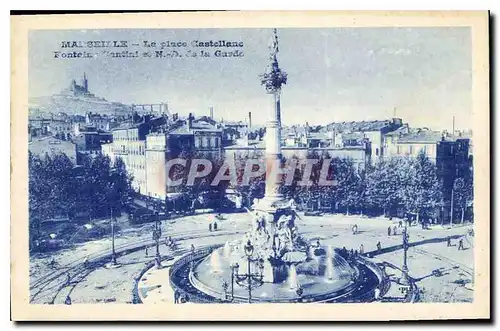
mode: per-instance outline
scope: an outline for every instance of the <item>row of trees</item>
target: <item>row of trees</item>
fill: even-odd
[[[335,158],[331,160],[330,168],[331,172],[329,176],[338,182],[333,186],[318,186],[319,173],[311,175],[314,184],[310,187],[298,187],[287,195],[297,198],[302,202],[312,199],[318,199],[330,202],[333,211],[344,210],[347,214],[352,210],[373,214],[381,214],[391,216],[399,214],[413,214],[418,222],[422,217],[435,219],[439,217],[439,211],[451,202],[449,194],[451,188],[445,186],[453,185],[454,209],[460,209],[462,223],[467,208],[473,202],[473,177],[470,170],[463,171],[451,180],[450,185],[445,181],[436,166],[424,153],[420,153],[416,158],[408,157],[400,157],[384,159],[365,169],[357,170],[352,160]],[[319,172],[319,166],[312,170]]]
[[[100,155],[95,157],[83,156],[81,165],[75,166],[66,155],[62,154],[40,157],[30,153],[29,158],[29,209],[30,225],[37,228],[42,221],[56,217],[75,217],[79,215],[84,215],[90,219],[108,215],[112,212],[119,214],[132,193],[130,176],[127,172],[123,161],[119,157],[112,166],[109,157]]]
[[[423,217],[437,219],[439,211],[450,205],[450,195],[451,187],[445,187],[453,185],[453,210],[460,210],[462,223],[467,209],[473,202],[473,177],[471,171],[467,169],[459,173],[449,182],[443,179],[434,163],[423,152],[415,158],[407,157],[387,158],[363,169],[358,169],[353,160],[337,158],[329,159],[327,155],[320,155],[313,153],[307,157],[319,159],[317,163],[313,166],[310,178],[311,186],[303,186],[299,185],[304,173],[304,165],[297,167],[291,185],[281,187],[282,194],[289,198],[293,198],[301,205],[306,208],[318,208],[318,203],[334,212],[344,212],[349,213],[355,211],[374,215],[381,214],[389,216],[405,214],[412,214],[418,221]],[[238,175],[238,184],[235,188],[251,202],[254,198],[263,198],[265,189],[265,175],[250,179],[249,185],[242,185],[242,169],[247,159],[239,159],[236,164]],[[320,174],[322,163],[326,158],[330,160],[330,170],[327,178],[337,182],[332,186],[320,186]]]
[[[291,185],[281,187],[281,192],[288,198],[293,198],[305,208],[319,208],[318,203],[334,212],[360,212],[374,215],[381,214],[390,216],[403,213],[412,213],[419,221],[422,217],[437,219],[436,212],[446,205],[450,207],[451,191],[453,198],[453,209],[458,211],[463,222],[468,207],[473,202],[473,177],[471,171],[461,171],[452,181],[452,186],[443,180],[435,164],[422,153],[416,158],[402,157],[385,159],[367,168],[359,169],[351,159],[330,158],[326,155],[311,154],[307,157],[319,159],[310,172],[311,186],[302,186],[298,184],[304,178],[304,165],[296,167]],[[111,210],[118,214],[132,195],[131,178],[122,160],[118,158],[112,166],[109,157],[100,155],[93,157],[84,156],[80,166],[74,166],[66,155],[60,155],[40,157],[29,154],[29,201],[30,223],[34,228],[43,220],[59,216],[73,217],[84,214],[91,219],[109,215]],[[169,174],[172,179],[182,178],[182,184],[173,188],[175,192],[181,193],[181,201],[174,207],[189,208],[197,201],[206,207],[222,206],[226,190],[229,186],[241,193],[249,206],[255,198],[263,198],[265,189],[265,174],[250,179],[246,184],[243,179],[243,170],[248,159],[237,159],[235,165],[236,181],[224,180],[217,186],[210,185],[224,164],[224,160],[194,153],[184,153],[178,156],[187,159],[186,166],[174,166]],[[206,176],[195,179],[193,183],[187,183],[186,170],[190,170],[192,159],[210,159],[212,171]],[[320,173],[323,161],[327,159],[331,162],[327,179],[337,181],[333,186],[320,186]],[[203,171],[204,166],[200,165],[196,170]],[[229,176],[230,168],[224,173]]]

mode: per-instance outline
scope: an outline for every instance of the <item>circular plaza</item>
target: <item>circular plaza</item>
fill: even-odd
[[[151,238],[151,225],[121,230],[115,240],[118,268],[107,268],[112,254],[110,238],[83,243],[47,256],[35,255],[30,259],[30,295],[32,303],[47,304],[67,304],[68,296],[71,303],[128,303],[132,304],[229,302],[244,303],[249,301],[248,281],[232,282],[231,277],[234,273],[234,264],[224,260],[224,245],[242,237],[252,225],[253,217],[246,213],[223,214],[216,231],[209,231],[209,224],[216,214],[200,213],[164,221],[161,226],[164,236],[170,236],[177,246],[173,248],[163,244],[158,246],[162,266],[155,266],[155,243]],[[320,267],[317,274],[306,274],[299,272],[293,283],[287,280],[273,288],[256,280],[251,282],[251,303],[268,302],[271,297],[277,302],[409,302],[413,301],[432,302],[471,302],[473,297],[473,237],[469,236],[471,226],[444,227],[437,225],[428,228],[408,227],[410,245],[407,251],[408,283],[402,282],[403,249],[401,229],[394,235],[387,235],[387,227],[398,226],[398,220],[339,215],[305,216],[301,214],[297,223],[304,238],[314,245],[319,241],[322,247],[333,247],[332,265],[334,272],[330,275],[327,269],[326,254],[311,257],[313,263],[317,257]],[[242,278],[247,272],[247,264],[240,260],[238,275]],[[56,270],[49,267],[50,259],[55,259],[59,266]],[[349,252],[357,250],[358,256],[343,256],[344,249]],[[461,238],[466,249],[458,250],[457,244]],[[251,265],[250,274],[258,272],[258,267]],[[352,228],[355,224],[359,229],[354,235]],[[215,250],[220,259],[212,257]],[[448,237],[452,241],[448,247]]]

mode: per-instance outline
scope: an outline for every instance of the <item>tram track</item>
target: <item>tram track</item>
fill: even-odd
[[[47,301],[49,304],[54,302],[61,290],[69,286],[65,284],[61,285],[59,279],[70,273],[70,283],[76,280],[78,276],[87,271],[86,276],[96,269],[95,264],[100,266],[104,264],[104,259],[111,257],[110,251],[102,252],[103,251],[87,255],[82,258],[76,259],[61,267],[57,270],[49,273],[37,279],[30,287],[30,292],[36,289],[37,291],[30,296],[30,303],[33,303],[39,296],[51,284],[58,282],[56,285],[58,289],[52,299]],[[206,237],[236,235],[240,231],[224,231],[210,232],[203,230],[191,231],[173,232],[169,235],[175,240],[180,241]],[[145,239],[129,243],[118,246],[116,251],[117,257],[129,254],[145,248],[147,246],[152,246],[156,243],[151,239]],[[85,258],[92,267],[86,267],[82,261]],[[79,281],[83,280],[86,277],[82,277]],[[52,288],[47,289],[52,291]]]

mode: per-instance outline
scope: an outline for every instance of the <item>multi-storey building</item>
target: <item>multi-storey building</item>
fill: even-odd
[[[434,131],[427,129],[409,129],[405,132],[393,133],[387,141],[388,145],[389,156],[395,157],[400,156],[416,157],[423,152],[430,160],[436,164],[438,174],[443,186],[443,208],[450,208],[453,184],[455,179],[463,173],[471,170],[472,155],[470,155],[469,138],[458,136],[454,136],[445,132]],[[449,214],[442,209],[441,217],[446,223]]]
[[[168,121],[167,117],[148,118],[146,115],[141,123],[125,123],[112,130],[113,142],[102,146],[102,152],[114,160],[118,157],[122,158],[129,172],[133,176],[132,186],[140,194],[159,199],[164,200],[169,190],[167,186],[167,164],[168,160],[194,152],[202,154],[209,158],[219,157],[221,153],[222,130],[205,119],[195,119],[191,115],[185,120]]]
[[[185,121],[177,121],[165,129],[161,128],[147,135],[146,142],[146,175],[147,179],[146,186],[148,196],[163,200],[172,189],[168,187],[167,178],[168,174],[166,165],[168,161],[178,157],[184,157],[194,152],[200,157],[204,157],[208,159],[216,159],[221,156],[222,146],[222,129],[218,127],[214,121],[206,117],[202,117],[195,120],[191,114]]]
[[[132,177],[132,187],[140,194],[147,194],[146,187],[146,162],[145,158],[146,144],[146,135],[155,127],[165,125],[166,121],[165,117],[152,118],[149,114],[139,119],[140,121],[135,123],[131,122],[125,122],[112,130],[113,142],[107,145],[102,145],[102,152],[113,160],[119,157],[123,160],[128,171]]]
[[[77,146],[77,150],[79,155],[84,155],[82,154],[93,156],[101,154],[102,149],[102,145],[111,143],[113,139],[111,132],[104,132],[100,131],[93,129],[95,130],[90,130],[82,131],[79,135],[75,136],[71,139]],[[91,129],[88,126],[87,129]]]
[[[334,137],[338,136],[338,133],[344,134],[359,133],[363,133],[363,137],[369,140],[371,144],[371,160],[377,160],[382,158],[387,154],[385,144],[386,135],[394,131],[403,126],[402,119],[398,118],[394,118],[389,120],[363,121],[344,122],[338,123],[332,123],[326,126],[326,131],[333,131],[333,135]]]
[[[282,145],[281,151],[284,158],[287,159],[294,157],[298,158],[300,161],[306,159],[310,153],[316,153],[319,155],[325,155],[330,158],[334,158],[351,159],[354,163],[355,167],[359,170],[365,169],[366,165],[370,163],[371,153],[370,143],[367,140],[363,145],[351,146],[334,146],[334,145],[310,147],[297,145],[296,146]],[[245,145],[236,145],[226,146],[224,149],[224,154],[226,158],[231,159],[258,158],[262,157],[265,152],[265,141],[249,141],[249,143]]]
[[[90,112],[86,114],[85,119],[85,125],[94,127],[98,130],[106,131],[110,131],[114,128],[119,126],[120,119],[114,116],[103,115]]]

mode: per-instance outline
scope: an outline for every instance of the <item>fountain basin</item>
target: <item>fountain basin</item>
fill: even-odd
[[[318,274],[312,274],[300,265],[289,265],[289,275],[286,281],[280,283],[264,282],[261,286],[254,285],[252,289],[252,302],[293,302],[299,299],[297,292],[299,286],[303,290],[302,298],[312,302],[328,300],[344,296],[352,291],[357,285],[356,279],[360,272],[357,267],[350,264],[335,252],[329,256],[315,257],[318,264]],[[196,260],[193,264],[194,268],[189,274],[189,282],[198,290],[220,300],[227,300],[234,297],[234,300],[244,302],[248,300],[248,288],[232,282],[232,271],[231,266],[236,260],[240,266],[240,273],[247,273],[247,262],[238,257],[230,256],[222,248],[218,248],[209,254]],[[225,292],[222,285],[225,281],[229,286]],[[251,273],[256,272],[256,268],[251,265]],[[327,270],[331,265],[334,270]]]
[[[345,269],[355,273],[349,285],[344,278],[344,284],[338,282],[334,279],[330,280],[322,275],[314,277],[302,274],[299,267],[298,280],[304,292],[300,298],[295,291],[290,289],[287,282],[277,284],[267,283],[258,288],[252,290],[252,303],[280,303],[299,302],[306,303],[310,302],[319,303],[344,303],[368,302],[374,300],[374,291],[377,287],[382,290],[380,296],[384,295],[388,290],[387,281],[381,269],[374,263],[363,257],[359,257],[354,261],[347,261],[335,253],[336,261],[343,261],[335,265],[345,265],[334,270],[338,271]],[[189,296],[191,302],[200,303],[248,303],[248,290],[235,284],[235,289],[234,299],[231,295],[231,288],[230,283],[226,294],[222,287],[222,282],[232,275],[225,267],[222,260],[221,267],[222,273],[211,273],[207,267],[207,260],[210,261],[212,253],[224,245],[219,245],[200,249],[185,255],[172,264],[169,270],[170,287],[181,293]],[[315,259],[322,259],[316,255]]]

